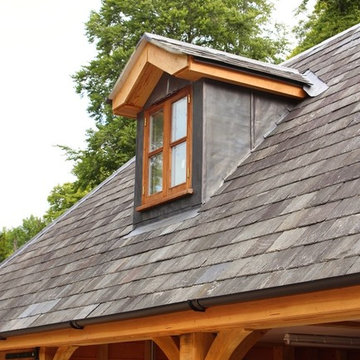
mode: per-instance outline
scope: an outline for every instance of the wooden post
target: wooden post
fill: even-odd
[[[336,360],[347,360],[348,356],[347,355],[347,351],[345,350],[336,350]]]
[[[147,339],[144,343],[144,360],[153,360],[153,345],[152,341],[148,340]]]
[[[53,359],[56,352],[56,348],[42,347],[40,347],[39,352],[39,360],[51,360]]]
[[[273,349],[273,360],[294,360],[295,358],[295,351],[294,347],[286,346],[274,346]]]
[[[108,344],[97,345],[97,350],[96,359],[99,360],[108,360],[109,357],[108,352]]]
[[[180,335],[180,360],[204,360],[213,341],[214,335],[210,333],[192,333],[188,334]]]

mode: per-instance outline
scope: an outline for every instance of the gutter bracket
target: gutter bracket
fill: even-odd
[[[198,312],[204,312],[206,311],[206,307],[201,304],[198,299],[193,299],[195,300],[187,300],[187,303],[192,310]]]
[[[77,330],[81,330],[84,329],[84,326],[80,325],[77,321],[73,320],[72,319],[69,323],[70,327]]]

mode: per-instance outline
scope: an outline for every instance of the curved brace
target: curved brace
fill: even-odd
[[[179,347],[171,336],[165,336],[163,337],[153,337],[152,339],[161,350],[162,350],[169,360],[179,360],[180,358],[180,352]]]
[[[243,358],[253,345],[262,337],[265,332],[263,331],[256,331],[248,330],[241,328],[233,328],[235,329],[224,330],[219,332],[216,337],[211,346],[206,356],[205,360],[239,360]]]
[[[69,360],[75,351],[78,347],[79,346],[60,346],[57,350],[54,356],[53,360]]]

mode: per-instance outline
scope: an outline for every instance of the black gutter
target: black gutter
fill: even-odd
[[[152,316],[157,315],[164,315],[169,313],[189,310],[205,312],[207,308],[215,306],[227,305],[236,303],[260,300],[286,296],[303,294],[316,291],[330,290],[338,288],[360,285],[360,273],[347,275],[323,279],[288,285],[276,287],[250,291],[228,295],[188,300],[183,302],[121,313],[97,317],[74,320],[53,324],[39,326],[31,328],[16,330],[0,333],[0,339],[6,342],[7,338],[13,336],[70,328],[81,330],[90,325]]]

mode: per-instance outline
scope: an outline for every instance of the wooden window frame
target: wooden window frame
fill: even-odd
[[[193,193],[191,186],[192,171],[191,167],[192,157],[192,92],[190,87],[186,87],[163,101],[154,105],[145,111],[144,118],[143,164],[142,165],[142,188],[141,205],[136,208],[137,211],[141,211],[189,194]],[[173,103],[187,96],[187,132],[186,136],[171,142],[171,122],[172,118],[171,109]],[[173,187],[171,185],[171,162],[172,156],[171,152],[173,147],[186,141],[186,181]],[[149,194],[149,164],[151,156],[161,152],[163,155],[162,191],[153,194]],[[153,151],[149,151],[150,125],[150,116],[158,110],[163,109],[164,114],[163,131],[163,146]]]

